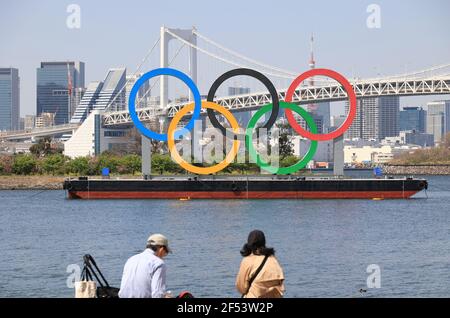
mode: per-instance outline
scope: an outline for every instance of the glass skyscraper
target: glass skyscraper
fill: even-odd
[[[127,103],[125,99],[127,91],[123,89],[126,83],[126,68],[112,68],[114,69],[109,69],[104,81],[100,82],[91,82],[86,89],[82,98],[75,110],[70,122],[72,123],[81,124],[94,109],[104,111],[107,107],[111,107],[109,109],[114,111],[127,109]],[[147,82],[140,90],[135,102],[140,101],[139,105],[143,107],[147,100],[143,98],[140,100],[140,96],[143,96],[142,89],[149,89]]]
[[[55,113],[55,125],[64,124],[69,122],[76,106],[75,101],[80,99],[75,96],[77,89],[85,87],[85,66],[83,62],[67,61],[69,62],[42,62],[40,68],[37,69],[37,117],[42,113]],[[71,95],[69,99],[69,91],[71,91]]]
[[[0,131],[9,130],[19,130],[20,97],[20,93],[19,87],[20,81],[18,73],[18,69],[14,68],[0,68]]]
[[[425,133],[426,121],[426,111],[419,107],[404,107],[402,111],[400,111],[399,116],[399,127],[400,131],[415,131]]]
[[[380,96],[382,97],[362,98],[357,100],[357,109],[354,121],[344,136],[349,139],[356,138],[366,140],[381,140],[386,137],[397,136],[399,133],[399,96]],[[347,115],[349,111],[349,105],[347,100],[345,107]]]
[[[427,133],[434,135],[434,140],[437,144],[444,140],[446,134],[450,132],[450,100],[445,101],[439,101],[431,102],[427,104],[428,109],[427,112]]]
[[[320,103],[315,103],[316,109],[315,113],[317,114],[317,115],[322,117],[322,131],[324,132],[328,132],[331,126],[331,124],[330,103],[328,102],[324,102]]]

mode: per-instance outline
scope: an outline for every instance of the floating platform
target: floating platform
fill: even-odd
[[[254,176],[250,177],[228,176],[183,177],[175,176],[173,177],[154,177],[146,179],[92,179],[85,177],[66,179],[63,186],[67,191],[69,199],[172,199],[181,200],[204,199],[372,199],[380,200],[385,199],[407,199],[419,192],[428,188],[427,180],[409,177],[405,178],[380,178],[362,179],[340,178],[313,178],[289,176]]]

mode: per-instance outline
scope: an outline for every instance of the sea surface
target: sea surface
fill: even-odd
[[[166,258],[168,287],[175,295],[184,290],[188,290],[197,297],[239,297],[234,285],[241,258],[239,252],[251,229],[261,229],[266,233],[267,245],[275,248],[277,257],[285,272],[286,297],[450,297],[450,177],[429,176],[429,191],[420,193],[410,200],[258,200],[240,201],[198,200],[186,201],[164,200],[100,200],[94,201],[68,200],[64,191],[0,191],[0,297],[73,297],[75,289],[67,287],[72,277],[68,270],[82,265],[82,256],[87,253],[93,255],[111,285],[119,287],[123,266],[127,258],[144,249],[148,235],[157,232],[167,235],[174,252]],[[380,288],[369,288],[366,281],[373,271],[367,268],[380,268]]]

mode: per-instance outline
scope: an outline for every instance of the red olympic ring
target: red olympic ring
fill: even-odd
[[[344,134],[346,130],[350,127],[356,115],[357,102],[355,93],[352,86],[344,76],[334,71],[327,69],[314,69],[303,73],[295,79],[287,90],[285,100],[287,102],[291,102],[296,88],[305,80],[310,77],[320,75],[329,77],[339,82],[347,93],[349,99],[350,107],[347,118],[341,126],[333,132],[325,134],[314,134],[304,129],[299,125],[294,117],[292,110],[288,109],[284,109],[288,121],[294,130],[300,135],[315,141],[324,141],[334,139]]]

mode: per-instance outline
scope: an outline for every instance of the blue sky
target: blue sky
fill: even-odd
[[[396,74],[450,62],[450,2],[446,0],[414,1],[399,0],[393,1],[360,0],[334,1],[317,0],[311,1],[291,1],[285,0],[261,1],[177,1],[173,0],[157,1],[128,1],[44,0],[34,1],[2,0],[0,6],[0,66],[11,66],[19,68],[21,80],[21,115],[35,113],[35,87],[36,69],[43,60],[80,60],[86,62],[86,81],[102,80],[108,68],[126,66],[132,72],[159,35],[160,26],[187,28],[195,25],[201,33],[234,50],[271,65],[301,72],[307,69],[310,33],[314,32],[316,39],[315,51],[318,66],[332,68],[348,76],[355,74],[361,77],[375,76],[379,74]],[[67,14],[66,9],[71,2],[81,6],[81,29],[69,29],[66,25]],[[381,6],[381,29],[370,29],[366,27],[367,6],[373,3]],[[421,104],[436,97],[402,98],[402,104]]]

